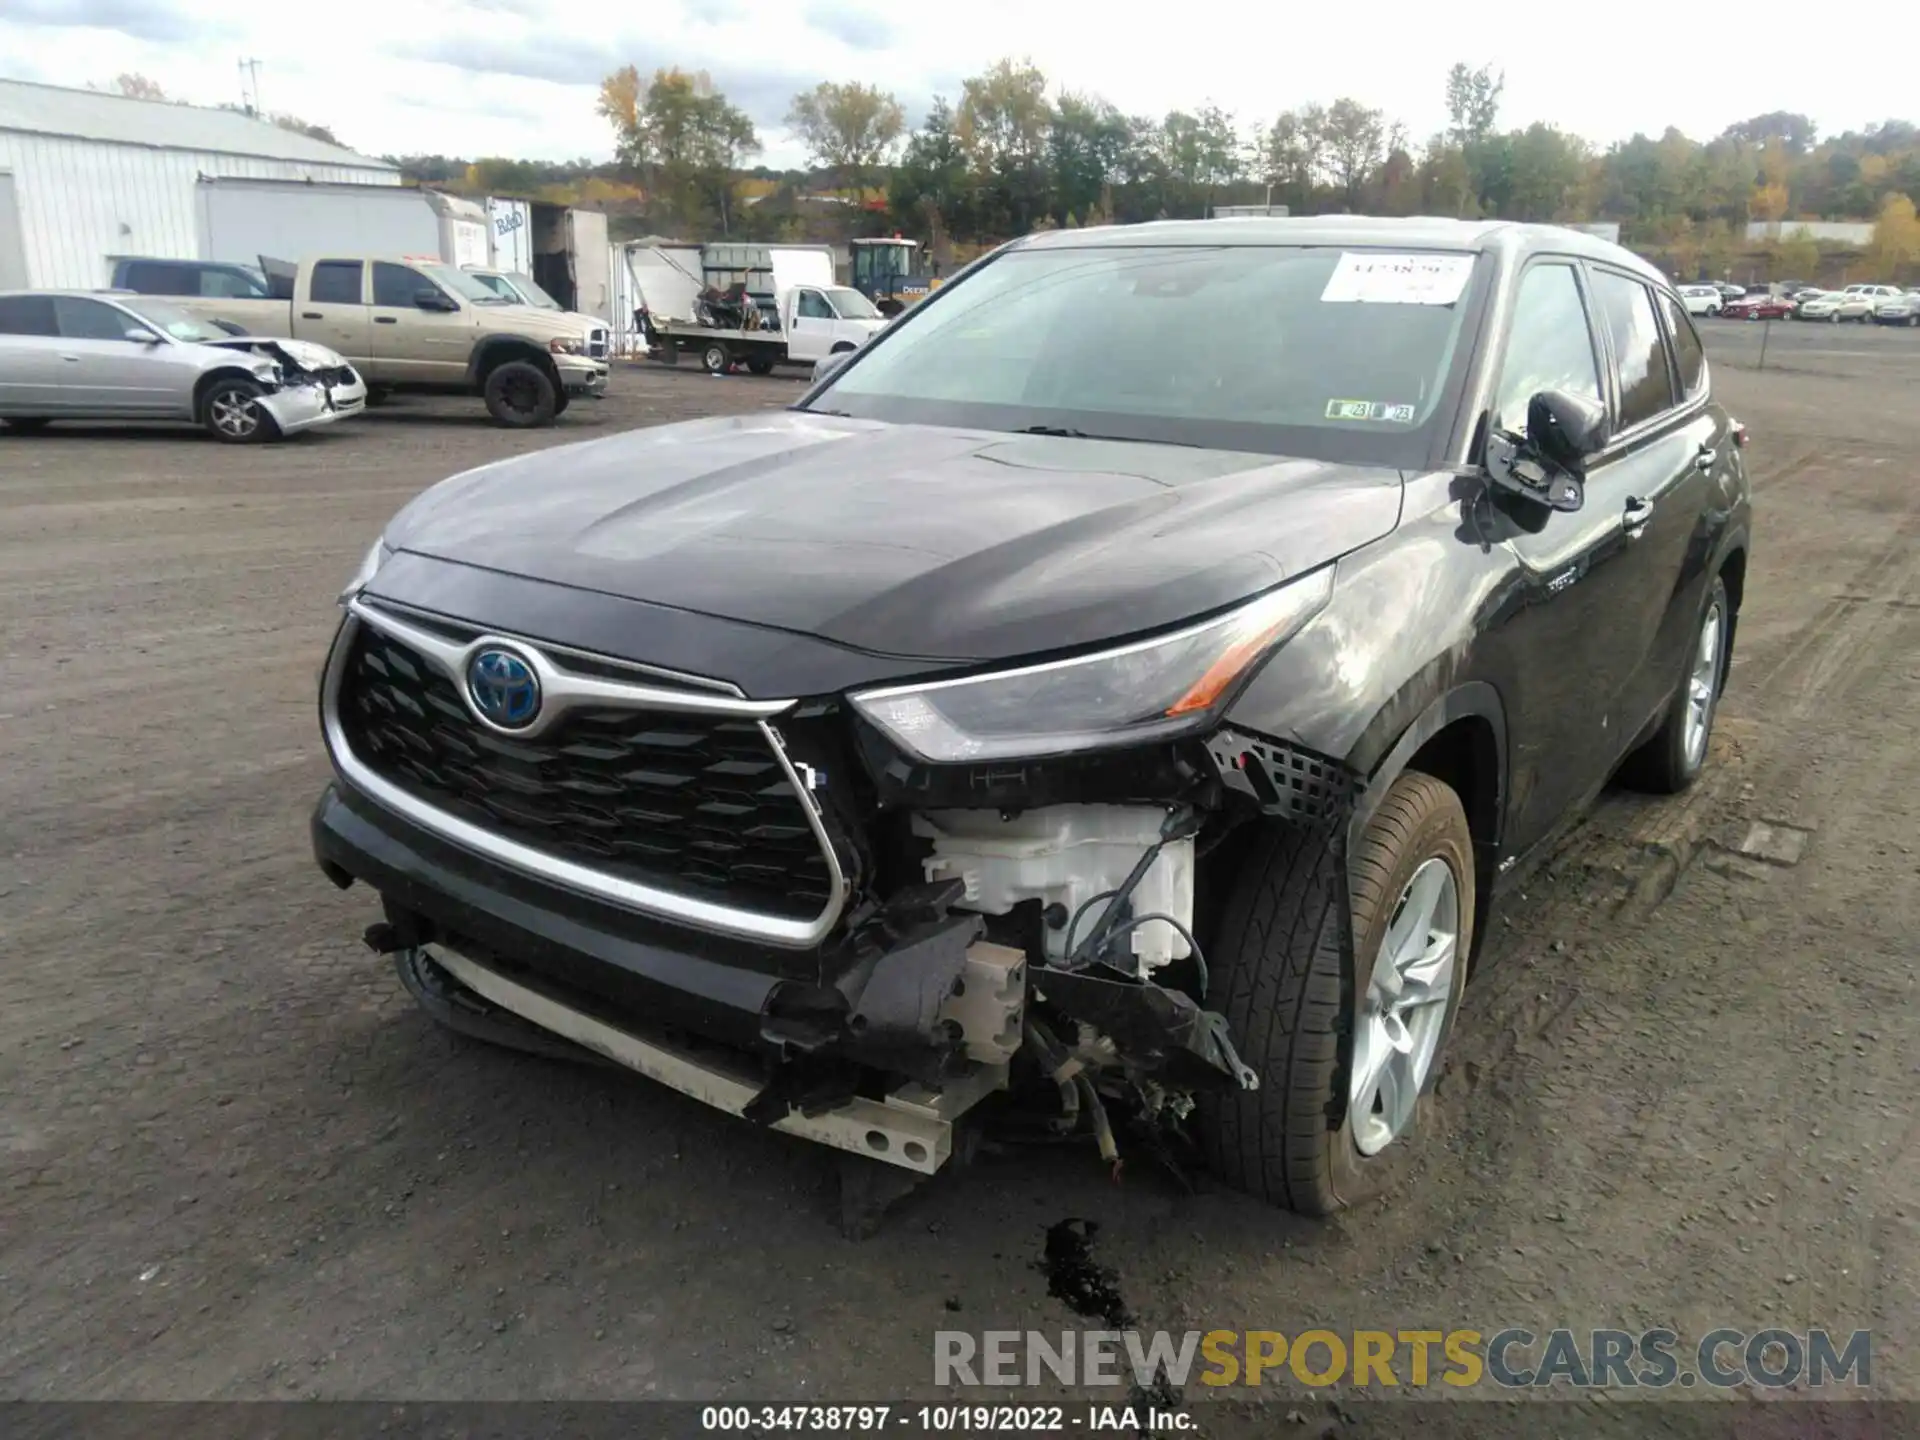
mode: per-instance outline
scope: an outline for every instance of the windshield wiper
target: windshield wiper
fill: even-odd
[[[1090,433],[1076,428],[1038,424],[1017,429],[1010,433],[1065,438],[1075,438],[1124,443],[1159,444],[1182,446],[1188,448],[1201,448],[1190,442],[1129,436]]]

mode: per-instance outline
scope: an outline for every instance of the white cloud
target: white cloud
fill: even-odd
[[[1580,18],[1577,40],[1525,0],[1489,0],[1470,14],[1419,0],[1384,0],[1359,12],[1226,0],[1188,10],[1133,11],[1092,0],[975,0],[958,14],[878,0],[662,0],[643,7],[566,5],[557,0],[417,0],[405,5],[335,0],[322,7],[217,4],[210,0],[0,0],[0,74],[78,85],[138,69],[178,97],[211,104],[240,98],[239,60],[258,59],[262,103],[331,127],[344,142],[369,153],[493,154],[555,159],[609,156],[612,135],[592,107],[598,78],[623,63],[703,69],[756,119],[774,164],[801,158],[780,125],[790,94],[821,79],[864,78],[894,91],[914,111],[1002,55],[1030,58],[1061,87],[1101,93],[1132,114],[1217,103],[1252,124],[1294,104],[1346,95],[1385,109],[1419,140],[1444,124],[1443,73],[1456,58],[1506,69],[1503,125],[1545,120],[1601,143],[1673,124],[1699,139],[1768,109],[1805,111],[1829,134],[1913,111],[1910,66],[1737,63],[1741,41],[1716,42],[1720,12],[1697,0],[1660,4],[1637,0]],[[1912,55],[1920,41],[1920,11],[1874,20],[1874,53]]]

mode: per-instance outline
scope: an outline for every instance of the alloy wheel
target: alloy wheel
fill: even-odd
[[[1704,759],[1718,688],[1721,656],[1725,625],[1723,607],[1716,601],[1709,609],[1697,643],[1693,666],[1687,682],[1688,687],[1684,734],[1685,755],[1690,769],[1699,766]]]
[[[1364,1155],[1374,1156],[1407,1131],[1436,1056],[1448,1017],[1459,941],[1460,913],[1458,882],[1446,861],[1436,856],[1419,865],[1402,892],[1374,962],[1365,993],[1358,1000],[1349,1091],[1349,1115],[1355,1147]]]
[[[210,405],[210,414],[213,424],[222,433],[240,440],[249,437],[259,428],[259,414],[253,398],[239,391],[228,389],[214,395]]]

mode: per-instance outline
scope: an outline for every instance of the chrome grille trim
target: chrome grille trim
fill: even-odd
[[[559,669],[541,644],[490,631],[460,645],[354,597],[333,646],[322,685],[322,730],[335,767],[350,786],[380,805],[441,838],[515,870],[639,914],[717,934],[786,949],[808,949],[828,936],[844,911],[850,887],[816,799],[796,769],[770,718],[791,708],[797,701],[751,701],[732,695],[690,692],[603,680]],[[830,891],[827,905],[812,919],[799,919],[744,909],[609,874],[504,837],[416,797],[373,771],[354,754],[340,719],[339,695],[358,630],[363,625],[392,636],[444,671],[464,695],[464,667],[472,652],[491,644],[509,644],[537,669],[547,705],[564,696],[567,705],[708,714],[753,720],[800,802],[828,870]],[[529,735],[530,727],[506,734]]]

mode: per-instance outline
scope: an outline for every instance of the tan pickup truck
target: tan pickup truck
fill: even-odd
[[[363,256],[320,256],[293,264],[262,257],[261,271],[249,283],[187,284],[184,272],[200,262],[123,259],[114,268],[115,287],[146,293],[165,285],[171,302],[196,315],[246,333],[284,336],[321,343],[345,356],[366,380],[370,405],[402,390],[480,394],[496,423],[517,428],[550,425],[576,395],[597,396],[605,392],[609,369],[603,354],[596,356],[581,317],[510,303],[458,267],[425,260]],[[245,276],[244,267],[223,267]]]

